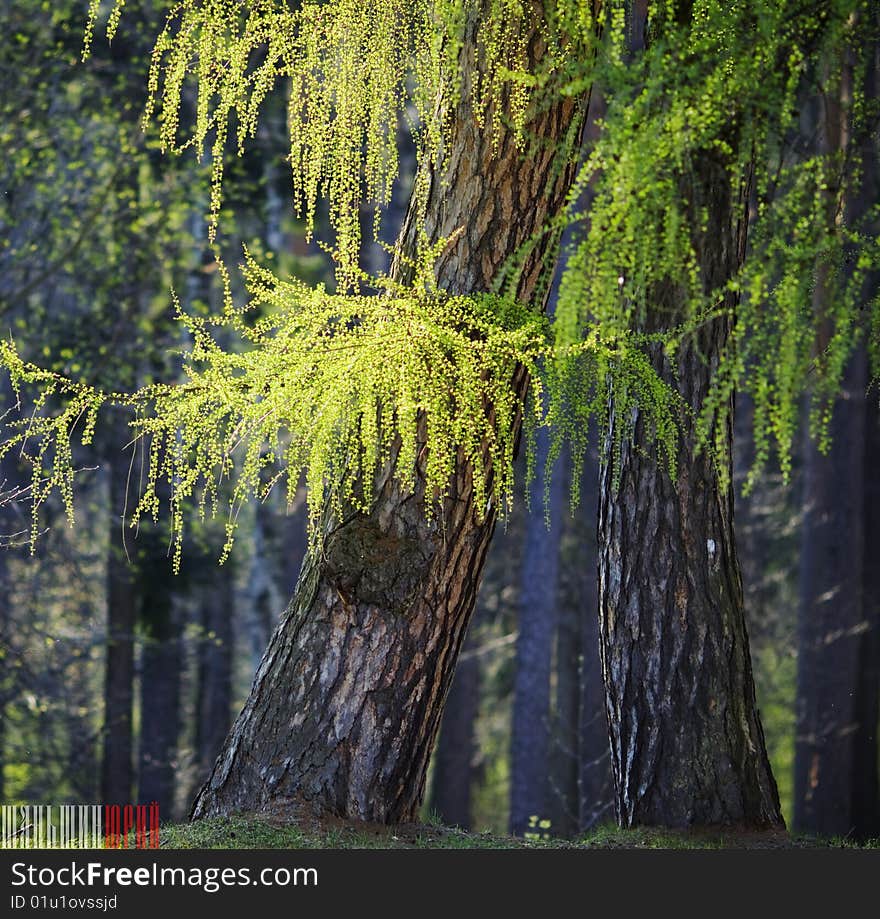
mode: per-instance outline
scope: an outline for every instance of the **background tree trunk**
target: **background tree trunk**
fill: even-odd
[[[294,597],[257,671],[250,697],[227,739],[210,778],[193,805],[193,817],[264,807],[295,812],[301,808],[388,823],[415,818],[423,795],[427,766],[450,681],[471,613],[496,516],[495,506],[476,507],[471,469],[459,463],[438,519],[426,516],[427,499],[420,483],[413,494],[401,489],[389,464],[378,480],[371,513],[349,513],[327,523],[323,553],[306,557]],[[562,207],[574,171],[570,161],[559,168],[552,155],[521,155],[511,135],[503,132],[496,147],[474,121],[469,83],[480,71],[475,42],[480,19],[475,15],[467,24],[460,64],[464,82],[441,175],[426,175],[428,191],[423,211],[414,197],[400,237],[401,252],[413,254],[425,234],[429,242],[459,234],[438,259],[435,270],[439,286],[455,294],[486,291],[507,259]],[[537,114],[528,130],[550,148],[559,144],[581,111],[580,101],[568,98]],[[549,242],[544,235],[524,264],[518,294],[524,302],[534,299]],[[528,382],[520,371],[512,383],[522,393]],[[530,47],[536,59],[543,51],[536,33]],[[394,273],[405,281],[405,261],[399,261]]]
[[[830,449],[824,456],[812,440],[807,439],[801,553],[794,824],[798,830],[826,835],[865,836],[875,825],[877,787],[875,634],[868,597],[874,562],[867,557],[868,485],[877,473],[869,464],[870,440],[865,392],[868,381],[867,353],[860,347],[850,360],[843,379],[843,396],[833,408]],[[831,157],[845,151],[852,142],[850,124],[853,89],[853,68],[847,60],[841,69],[840,84],[822,97],[818,120],[820,152]],[[862,151],[865,157],[862,187],[846,197],[845,210],[847,222],[865,218],[868,201],[876,200],[876,167],[874,146],[869,140]],[[834,292],[830,266],[818,264],[813,307],[819,316],[825,314]],[[840,203],[838,191],[827,191],[827,220],[833,229]],[[869,95],[876,95],[876,88],[868,87]]]
[[[199,785],[208,775],[227,734],[232,717],[232,697],[233,627],[235,597],[231,566],[228,562],[215,575],[214,584],[204,588],[200,609],[200,633],[198,652],[195,748],[199,770]]]
[[[859,727],[854,785],[853,811],[859,818],[855,829],[859,836],[870,838],[880,836],[880,764],[878,760],[878,738],[880,734],[880,563],[880,477],[877,473],[880,466],[880,394],[875,386],[865,401],[866,418],[865,427],[864,543],[862,585],[863,614],[867,629],[862,642],[856,713]]]
[[[125,553],[122,516],[126,506],[129,466],[127,456],[120,451],[109,464],[109,494],[110,530],[107,565],[107,640],[105,669],[103,751],[101,778],[102,802],[124,804],[132,801],[133,773],[133,744],[132,723],[134,667],[134,637],[136,621],[137,601],[134,573]],[[118,444],[127,443],[129,429],[122,419],[116,419],[108,435]]]
[[[599,457],[591,450],[586,459],[581,488],[581,510],[578,518],[580,533],[576,543],[578,563],[577,590],[581,612],[580,663],[580,695],[578,733],[579,807],[579,830],[583,832],[613,817],[615,800],[607,723],[604,700],[604,688],[600,652],[597,523],[599,499]]]
[[[550,529],[545,518],[544,485],[544,467],[549,454],[549,432],[542,428],[538,433],[536,464],[538,474],[531,485],[530,511],[526,525],[525,543],[520,578],[518,629],[511,742],[511,793],[510,832],[515,835],[523,835],[535,821],[549,819],[551,764],[551,674],[553,663],[553,648],[557,625],[560,538],[564,508],[564,484],[560,479],[558,465],[550,482]]]
[[[782,825],[782,818],[756,706],[733,525],[732,487],[722,485],[713,459],[704,451],[697,457],[692,432],[684,428],[679,439],[676,479],[654,458],[642,417],[637,417],[633,444],[625,444],[618,459],[608,437],[603,458],[599,523],[602,657],[618,818],[621,825],[650,824],[670,826],[713,824]],[[706,292],[720,288],[735,271],[744,252],[746,216],[743,203],[731,201],[725,165],[704,154],[694,165],[695,174],[682,191],[695,210],[705,208],[709,218],[706,229],[693,235]],[[650,355],[661,378],[678,390],[687,405],[699,412],[728,334],[727,320],[716,320],[679,349],[677,366],[671,366],[659,347]],[[656,292],[647,328],[665,328],[683,314],[682,294],[671,284]],[[614,465],[619,462],[619,487],[613,483]],[[728,423],[727,444],[732,447],[732,432]]]
[[[846,836],[855,830],[861,818],[855,811],[854,779],[865,751],[861,736],[858,683],[868,633],[862,600],[864,560],[865,356],[860,352],[851,363],[845,377],[845,398],[835,406],[832,423],[832,445],[828,454],[822,456],[812,439],[805,445],[804,512],[801,546],[801,564],[799,632],[794,827],[800,831]]]
[[[475,724],[480,702],[481,677],[479,656],[465,652],[458,663],[444,709],[434,760],[430,808],[444,825],[470,829],[472,825],[471,803],[476,749]]]
[[[176,605],[172,582],[168,579],[165,535],[160,528],[159,532],[141,532],[138,586],[140,594],[143,643],[140,674],[141,704],[138,791],[138,802],[143,803],[158,802],[162,820],[172,820],[175,816],[176,778],[179,772],[177,760],[181,718],[181,676],[183,657],[180,611]]]

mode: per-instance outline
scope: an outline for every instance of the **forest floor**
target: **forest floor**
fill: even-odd
[[[547,837],[519,838],[488,833],[478,833],[430,824],[411,823],[393,826],[333,820],[294,824],[264,818],[242,817],[210,818],[191,823],[163,826],[160,835],[161,848],[200,849],[522,849],[572,848],[583,849],[707,849],[880,848],[880,838],[858,844],[845,839],[813,839],[793,835],[784,831],[758,832],[721,828],[696,831],[676,831],[642,828],[623,831],[614,826],[603,826],[576,840]]]

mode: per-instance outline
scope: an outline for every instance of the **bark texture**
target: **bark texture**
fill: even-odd
[[[350,513],[328,522],[322,551],[306,557],[293,601],[284,614],[256,674],[250,697],[227,739],[209,779],[193,805],[194,818],[244,809],[310,810],[384,822],[414,819],[423,796],[427,766],[452,674],[472,611],[495,519],[495,507],[477,508],[471,470],[459,463],[438,517],[428,518],[423,485],[411,492],[401,489],[390,466],[377,478],[374,507],[369,514]],[[461,102],[451,114],[453,126],[442,175],[429,170],[424,208],[413,198],[400,238],[401,252],[412,253],[423,231],[429,241],[454,236],[435,266],[439,286],[457,294],[488,290],[504,262],[562,206],[574,169],[555,169],[554,150],[581,109],[579,100],[567,99],[538,114],[530,128],[543,145],[523,157],[510,135],[502,135],[496,148],[474,121],[468,80],[481,69],[475,54],[478,17],[467,23],[461,68],[465,78]],[[519,297],[531,300],[543,268],[546,243],[533,249],[523,269]],[[543,52],[536,35],[530,48],[535,61]],[[406,277],[405,258],[394,269],[398,277]],[[528,383],[521,371],[513,382],[520,389]]]
[[[755,699],[741,581],[734,540],[732,488],[722,486],[714,461],[705,451],[697,457],[692,433],[685,429],[680,436],[675,479],[655,458],[642,417],[637,417],[634,440],[615,458],[609,438],[603,462],[599,522],[599,569],[601,645],[618,819],[622,825],[648,824],[678,827],[719,824],[770,826],[782,824],[776,785],[771,773]],[[725,165],[704,154],[683,189],[685,199],[708,212],[708,225],[693,237],[706,291],[717,289],[733,274],[744,252],[746,215],[742,203],[731,199]],[[657,372],[697,411],[702,404],[728,334],[727,319],[704,327],[693,341],[681,348],[673,367],[658,348],[650,354]],[[647,328],[663,329],[683,314],[682,293],[671,283],[655,292]],[[619,487],[613,483],[615,463],[619,462]]]

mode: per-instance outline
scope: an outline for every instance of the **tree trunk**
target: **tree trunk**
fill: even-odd
[[[795,752],[795,827],[816,834],[865,837],[877,829],[877,631],[870,597],[877,557],[871,500],[875,495],[876,465],[871,465],[876,432],[871,430],[871,420],[877,418],[864,398],[868,379],[866,349],[860,348],[853,354],[844,376],[842,396],[832,414],[830,450],[824,456],[811,440],[806,446],[798,640],[797,730]],[[844,62],[837,92],[823,97],[819,120],[821,153],[836,155],[849,147],[853,69],[850,62]],[[876,200],[876,153],[869,138],[862,152],[865,156],[861,190],[846,197],[846,220],[857,222],[865,217],[869,201]],[[814,307],[821,316],[834,294],[827,265],[818,265]],[[828,192],[828,221],[832,227],[837,216],[838,194]],[[868,94],[876,99],[875,73],[868,72]],[[876,276],[864,292],[867,299],[876,288]]]
[[[205,590],[201,608],[201,634],[198,650],[197,700],[195,748],[199,767],[199,785],[209,773],[227,735],[232,716],[233,614],[235,602],[230,562],[221,571],[215,574],[215,585]]]
[[[592,449],[587,456],[581,487],[581,509],[577,521],[579,525],[575,544],[578,558],[577,599],[581,613],[578,742],[579,798],[579,831],[586,831],[614,816],[614,793],[600,651],[599,616],[598,561],[596,524],[599,504],[599,458]]]
[[[17,530],[12,502],[5,503],[0,499],[0,646],[7,650],[10,646],[11,608],[12,596],[9,563],[11,537]],[[0,673],[0,802],[5,802],[6,722],[6,703],[12,692],[11,663],[7,658]],[[7,453],[0,460],[0,496],[13,491],[18,480],[11,455]],[[0,416],[13,405],[13,391],[5,373],[0,384]]]
[[[210,778],[193,805],[193,817],[264,807],[295,813],[302,808],[381,822],[413,820],[423,797],[427,766],[453,671],[472,610],[496,516],[495,506],[476,507],[471,468],[459,463],[437,519],[428,518],[423,484],[413,493],[401,489],[390,464],[378,481],[370,514],[351,512],[328,524],[322,554],[308,554],[294,595],[257,672],[249,699],[231,731]],[[414,253],[423,232],[430,242],[459,233],[435,263],[438,286],[460,295],[489,289],[503,263],[562,207],[574,170],[569,162],[561,170],[548,153],[523,157],[510,134],[502,134],[496,148],[473,118],[470,81],[480,68],[475,56],[478,16],[468,21],[461,61],[462,99],[456,108],[442,175],[429,174],[425,210],[413,199],[400,238],[402,252]],[[582,112],[580,101],[568,98],[537,114],[529,130],[552,149]],[[542,273],[546,245],[537,245],[523,267],[518,296],[530,302]],[[520,370],[513,384],[522,392],[528,382]],[[543,53],[536,35],[530,46],[535,59]],[[407,275],[401,260],[394,269],[399,279]]]
[[[172,586],[168,580],[166,546],[161,531],[141,534],[139,541],[140,570],[138,581],[141,603],[141,623],[144,635],[141,665],[141,712],[138,793],[138,803],[158,802],[163,820],[174,820],[176,781],[179,771],[177,760],[181,717],[181,676],[183,657],[180,612],[176,607]]]
[[[557,626],[555,640],[555,690],[551,721],[552,737],[551,741],[550,798],[548,812],[553,836],[567,838],[576,836],[580,828],[580,772],[579,749],[581,692],[582,624],[585,608],[583,596],[564,591],[564,569],[566,565],[565,538],[578,524],[576,517],[567,512],[565,497],[565,479],[560,484],[559,515],[563,531],[560,538],[559,555],[560,574],[557,595]],[[607,745],[603,711],[602,734]],[[583,562],[579,551],[576,566]],[[581,571],[577,570],[574,574],[579,582]],[[595,509],[591,519],[595,522]],[[592,619],[596,619],[594,607]]]
[[[132,718],[134,667],[134,636],[136,620],[136,592],[132,568],[125,554],[122,515],[126,506],[129,466],[126,456],[120,452],[109,464],[109,513],[111,522],[107,563],[107,641],[105,669],[103,754],[101,777],[101,799],[108,804],[124,804],[132,801],[133,763]],[[117,443],[126,443],[129,430],[121,421],[114,424],[111,434]]]
[[[853,810],[853,780],[859,757],[859,727],[856,690],[865,631],[862,601],[864,529],[864,392],[866,380],[864,354],[860,353],[851,363],[845,378],[845,398],[835,407],[832,422],[832,446],[825,456],[811,440],[806,444],[798,638],[798,671],[794,825],[797,830],[830,835],[848,835],[859,821]]]
[[[679,827],[704,824],[782,825],[782,818],[756,706],[740,576],[734,541],[732,487],[722,486],[714,461],[705,451],[696,456],[693,432],[685,428],[679,438],[676,479],[654,457],[641,416],[636,419],[634,440],[615,458],[610,435],[606,442],[602,467],[599,524],[602,658],[618,819],[622,826],[642,824]],[[685,199],[710,215],[706,229],[693,234],[705,290],[718,290],[735,271],[744,251],[746,214],[742,202],[732,201],[725,166],[704,152],[683,189]],[[676,366],[671,366],[659,347],[650,352],[655,368],[693,410],[699,411],[728,336],[728,320],[715,320],[680,349]],[[654,292],[647,328],[664,329],[683,315],[682,293],[671,283]],[[613,483],[614,465],[619,462],[619,487]],[[728,423],[728,446],[733,436]]]
[[[538,434],[536,457],[537,476],[531,486],[530,513],[526,525],[525,544],[520,575],[520,592],[511,746],[511,794],[510,833],[522,836],[537,819],[544,820],[549,817],[551,748],[551,676],[554,640],[557,623],[557,600],[560,541],[564,503],[564,486],[557,473],[550,481],[550,529],[545,520],[543,471],[549,452],[549,433],[543,428]]]
[[[867,629],[862,642],[857,691],[856,719],[859,725],[854,780],[853,813],[858,816],[857,834],[868,839],[880,836],[880,767],[878,760],[878,737],[880,733],[880,565],[877,561],[880,557],[880,476],[876,473],[880,468],[880,395],[875,387],[864,403],[866,411],[865,433],[864,540],[862,584],[863,588],[863,614]]]
[[[471,805],[475,770],[474,766],[476,747],[475,724],[479,708],[481,678],[479,657],[466,651],[457,666],[445,706],[434,761],[432,788],[430,800],[432,810],[444,825],[470,829],[472,824]]]

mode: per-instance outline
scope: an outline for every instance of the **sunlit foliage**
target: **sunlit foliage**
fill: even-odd
[[[613,407],[617,442],[630,435],[637,412],[645,416],[665,463],[674,469],[677,438],[685,426],[697,425],[699,445],[725,459],[729,393],[747,388],[755,402],[756,474],[774,449],[786,469],[802,393],[811,392],[813,432],[820,440],[850,352],[880,327],[880,302],[864,303],[865,273],[878,262],[873,210],[856,223],[846,219],[844,202],[860,180],[858,143],[837,154],[798,146],[798,105],[807,88],[836,94],[846,73],[852,89],[847,114],[853,139],[876,134],[877,112],[863,91],[866,62],[860,51],[879,27],[872,3],[851,0],[815,6],[754,0],[652,4],[646,47],[635,48],[625,2],[528,4],[507,0],[386,0],[285,3],[269,0],[184,0],[172,12],[154,50],[146,118],[157,120],[166,149],[208,151],[213,171],[212,238],[220,211],[224,157],[254,136],[261,108],[272,91],[287,92],[294,204],[312,225],[320,198],[329,200],[339,293],[273,277],[251,260],[244,269],[252,301],[241,311],[227,295],[225,312],[209,320],[181,316],[194,344],[183,357],[183,382],[112,395],[58,378],[21,361],[10,343],[0,357],[16,382],[42,391],[37,407],[65,406],[35,414],[6,444],[35,437],[35,478],[71,499],[68,439],[83,417],[87,436],[97,407],[107,399],[137,407],[133,435],[143,439],[144,487],[138,513],[157,513],[156,482],[169,480],[172,518],[179,538],[185,500],[213,510],[223,478],[233,479],[229,538],[242,501],[265,493],[266,467],[291,485],[304,468],[311,488],[314,523],[324,500],[366,506],[374,473],[396,454],[396,475],[410,485],[419,463],[431,495],[441,497],[457,460],[473,465],[479,504],[509,502],[514,441],[520,417],[552,425],[556,438],[550,462],[568,440],[576,462],[584,455],[590,418],[606,424]],[[418,282],[408,289],[379,278],[379,297],[356,296],[360,202],[387,202],[397,169],[396,124],[405,117],[416,132],[420,161],[440,171],[458,96],[468,87],[474,116],[486,132],[513,131],[526,151],[531,114],[558,93],[580,94],[595,83],[608,99],[608,115],[575,185],[569,219],[584,226],[563,276],[552,329],[527,305],[501,295],[450,298],[431,284],[432,249],[415,254]],[[721,164],[733,199],[752,204],[753,237],[743,269],[721,290],[700,276],[694,242],[710,217],[681,193],[696,161],[708,155]],[[686,407],[651,365],[651,348],[662,347],[670,358],[693,331],[725,316],[734,328],[704,405]],[[651,311],[658,288],[671,283],[681,291],[681,314],[659,318]],[[122,5],[92,2],[86,53],[98,20],[115,36]],[[517,364],[527,367],[534,386],[528,407],[510,386]],[[532,68],[527,36],[536,16],[548,53]],[[476,74],[461,72],[465,36],[477,26]],[[820,270],[828,289],[821,315],[814,308],[815,277]],[[212,327],[233,330],[243,347],[221,347]],[[588,184],[594,196],[586,222],[574,204]]]

